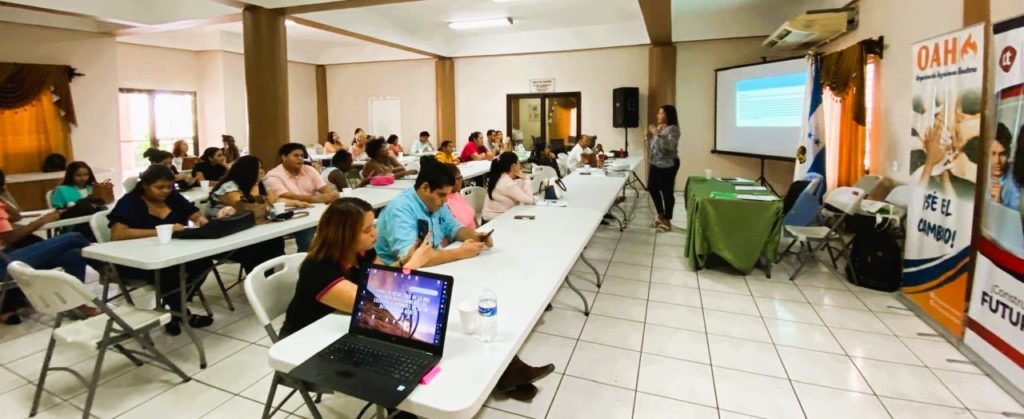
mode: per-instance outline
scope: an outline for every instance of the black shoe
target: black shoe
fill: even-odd
[[[11,313],[13,314],[9,314],[3,321],[3,324],[8,325],[17,325],[22,323],[22,318],[20,315],[16,313]]]
[[[213,316],[195,315],[190,315],[188,323],[191,328],[204,328],[210,326],[213,322]]]
[[[172,319],[172,321],[165,325],[164,328],[166,333],[171,336],[179,336],[181,333],[181,329],[180,322],[176,319]]]
[[[549,312],[553,310],[553,308],[552,304],[549,303],[546,307],[545,310],[545,312]]]
[[[600,225],[605,226],[610,226],[611,224],[606,220],[602,220],[600,223]]]
[[[607,213],[603,215],[603,219],[608,220],[614,220],[615,218],[611,213]]]

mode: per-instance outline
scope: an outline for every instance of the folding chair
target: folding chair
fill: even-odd
[[[853,187],[861,189],[864,193],[864,195],[871,195],[876,188],[881,184],[882,177],[877,175],[863,175],[857,182]]]
[[[53,329],[47,348],[29,416],[35,416],[48,373],[52,371],[65,371],[72,374],[87,387],[87,394],[83,410],[83,418],[89,419],[106,352],[110,348],[122,354],[137,366],[143,365],[141,358],[153,365],[177,374],[185,383],[191,379],[186,374],[156,348],[149,334],[154,329],[168,323],[173,316],[169,313],[138,309],[132,306],[112,307],[90,293],[86,287],[71,275],[60,271],[36,270],[21,262],[13,262],[7,267],[9,272],[36,310],[55,317]],[[50,367],[57,340],[63,343],[87,345],[96,349],[98,353],[91,377],[87,380],[83,375],[68,367]],[[62,326],[64,312],[89,303],[93,304],[105,314]],[[142,347],[142,351],[125,348],[122,343],[134,341]]]
[[[855,213],[865,195],[863,191],[854,187],[841,187],[832,192],[826,200],[826,209],[835,212],[839,215],[831,220],[831,226],[822,225],[818,226],[784,226],[785,233],[794,238],[781,254],[777,263],[790,252],[793,246],[799,243],[800,249],[794,253],[799,263],[798,267],[791,276],[790,281],[795,279],[806,263],[800,256],[805,253],[810,255],[813,261],[817,252],[826,249],[835,268],[838,268],[837,261],[845,252],[847,244],[843,238],[840,231],[846,217]],[[833,248],[831,243],[838,241],[843,245],[838,248]],[[821,243],[816,248],[815,243]]]
[[[301,265],[307,254],[303,252],[274,258],[259,265],[247,277],[243,285],[246,296],[257,318],[263,326],[270,340],[275,343],[281,339],[273,323],[275,319],[284,315],[294,295]],[[283,373],[275,371],[262,417],[269,418],[279,410],[295,392],[299,392],[314,418],[319,419],[321,416],[313,400],[307,392],[306,384]],[[293,389],[271,412],[278,385],[282,385]],[[266,276],[266,271],[274,270],[273,274]],[[330,391],[319,391],[317,398],[319,402],[320,393]]]
[[[460,192],[469,202],[476,214],[477,225],[482,225],[482,212],[485,202],[487,194],[487,189],[478,186],[464,187]]]
[[[228,293],[228,290],[238,285],[244,278],[244,268],[239,264],[236,282],[230,286],[225,286],[219,271],[216,267],[224,265],[227,262],[236,262],[230,259],[230,254],[225,258],[216,260],[212,269],[219,288],[226,303],[230,311],[235,311],[235,308],[231,299]],[[210,205],[209,201],[195,204],[204,215],[210,212]]]
[[[532,176],[536,177],[540,177],[542,179],[557,178],[557,174],[553,167],[543,165],[535,164],[532,170]]]
[[[124,179],[122,184],[124,188],[124,191],[126,194],[132,191],[135,187],[139,180],[139,176],[129,176]]]

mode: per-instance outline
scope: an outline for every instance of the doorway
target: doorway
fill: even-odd
[[[533,150],[535,143],[542,140],[554,151],[561,149],[568,150],[580,135],[581,117],[581,92],[564,92],[558,93],[508,94],[506,104],[508,137],[512,139],[514,146],[523,145],[526,150]]]

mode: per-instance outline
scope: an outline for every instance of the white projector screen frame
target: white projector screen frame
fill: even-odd
[[[732,123],[725,127],[720,119],[719,108],[723,105],[730,106],[733,110],[730,114],[735,116],[736,112],[735,107],[736,98],[729,94],[735,92],[735,87],[724,88],[718,84],[722,81],[723,72],[732,73],[733,70],[776,64],[792,64],[794,69],[798,67],[806,72],[805,57],[796,57],[773,60],[715,69],[715,112],[714,139],[712,153],[742,156],[768,160],[795,161],[795,154],[802,127],[771,128],[759,127],[760,130],[774,130],[796,132],[792,136],[792,145],[786,155],[772,154],[764,150],[760,152],[740,149],[736,147],[719,147],[719,135],[737,135],[734,131],[737,124]],[[763,74],[768,75],[774,74],[771,70],[779,66],[768,66]],[[806,123],[806,116],[802,116],[800,124]],[[804,97],[802,109],[806,108],[806,97]],[[758,73],[757,69],[749,69],[754,75]]]

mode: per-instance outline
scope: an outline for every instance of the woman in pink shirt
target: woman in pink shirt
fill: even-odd
[[[448,194],[446,203],[454,218],[465,228],[474,229],[477,227],[475,210],[467,199],[460,193],[463,186],[463,179],[459,167],[455,164],[443,164],[453,175],[455,179],[455,184],[452,192]]]
[[[488,176],[488,193],[482,215],[484,220],[488,221],[498,216],[518,204],[531,205],[536,202],[530,191],[530,182],[523,174],[517,155],[512,152],[503,152],[496,160],[492,161],[490,172]]]

